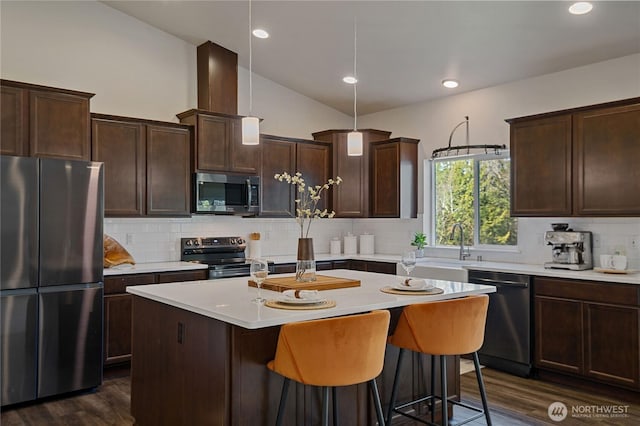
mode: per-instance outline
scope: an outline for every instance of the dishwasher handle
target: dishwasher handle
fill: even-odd
[[[501,286],[515,287],[526,288],[528,287],[528,283],[508,280],[498,280],[485,278],[475,277],[471,281],[472,283],[483,284],[493,285],[498,287]]]

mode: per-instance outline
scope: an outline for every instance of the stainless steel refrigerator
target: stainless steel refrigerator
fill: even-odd
[[[1,229],[0,252],[0,381],[2,406],[99,386],[102,382],[103,272],[103,180],[102,163],[21,157],[2,156],[0,167],[0,219]]]

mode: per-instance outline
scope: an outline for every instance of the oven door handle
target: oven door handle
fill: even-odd
[[[252,192],[251,183],[250,179],[246,179],[247,202],[247,203],[246,207],[248,211],[251,207],[252,203]]]

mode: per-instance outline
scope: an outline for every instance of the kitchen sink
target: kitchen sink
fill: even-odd
[[[428,278],[453,281],[468,282],[468,272],[465,267],[476,265],[476,262],[442,258],[419,258],[416,262],[416,266],[412,273],[412,276],[422,278]],[[405,274],[402,268],[399,264],[397,272],[400,276]]]
[[[437,258],[420,258],[416,260],[416,266],[430,266],[445,267],[460,268],[468,266],[472,266],[476,263],[468,260],[449,259]]]

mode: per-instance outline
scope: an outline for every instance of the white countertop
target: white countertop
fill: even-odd
[[[287,310],[270,308],[250,302],[256,295],[258,289],[248,286],[248,278],[234,278],[126,287],[126,292],[249,329],[254,329],[280,325],[291,322],[339,316],[364,312],[376,309],[385,309],[404,306],[418,302],[441,300],[470,295],[494,292],[496,287],[448,281],[430,280],[435,286],[445,289],[443,294],[425,296],[388,294],[380,291],[382,287],[393,284],[401,278],[392,275],[346,270],[334,270],[321,273],[325,275],[361,280],[361,286],[349,288],[322,291],[321,295],[337,302],[336,307],[316,310]],[[262,289],[263,298],[270,299],[281,297],[281,293]]]
[[[423,266],[441,268],[468,269],[514,273],[541,276],[605,282],[633,284],[640,285],[640,271],[626,274],[608,274],[597,272],[593,270],[576,271],[560,269],[546,269],[542,265],[532,264],[466,260],[460,261],[456,259],[426,257],[417,259],[417,266]],[[205,269],[208,265],[188,262],[172,261],[174,262],[165,262],[141,263],[134,265],[122,265],[104,270],[104,276],[144,273]],[[396,263],[400,262],[400,256],[391,254],[355,255],[332,255],[326,254],[315,254],[316,261],[345,260],[350,259],[372,261]],[[265,256],[268,260],[272,260],[275,264],[295,263],[296,259],[295,255],[287,256]]]
[[[636,270],[632,273],[622,274],[614,274],[597,272],[594,270],[587,270],[577,271],[562,269],[548,269],[541,265],[481,261],[476,263],[472,261],[462,265],[465,269],[472,270],[507,272],[530,275],[573,279],[604,282],[633,284],[640,285],[640,274]]]
[[[593,270],[576,271],[563,269],[546,269],[543,265],[486,261],[477,261],[469,260],[461,261],[457,259],[426,257],[417,259],[416,266],[422,266],[442,268],[465,269],[471,269],[488,271],[507,272],[541,276],[616,283],[640,284],[640,271],[630,271],[626,274],[613,274],[597,272]],[[400,262],[402,256],[389,254],[359,255],[345,255],[315,254],[316,261],[341,260],[353,259],[395,263]],[[267,258],[277,263],[293,263],[297,260],[295,255],[289,256],[272,256]]]
[[[138,263],[134,265],[127,264],[119,265],[115,267],[104,269],[104,276],[122,275],[131,274],[176,271],[182,271],[203,269],[207,269],[209,265],[189,262],[174,261],[172,262],[160,262]]]

